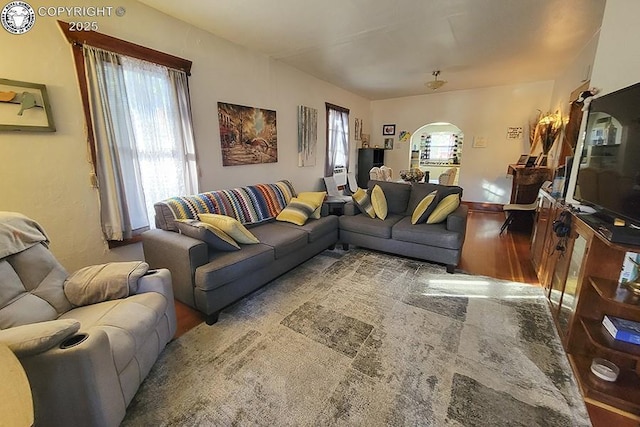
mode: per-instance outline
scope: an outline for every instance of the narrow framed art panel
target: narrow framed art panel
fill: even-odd
[[[269,163],[277,163],[277,136],[276,115],[275,111],[233,104],[218,102],[218,114],[223,166],[228,166]]]
[[[6,79],[0,79],[0,131],[18,131],[53,132],[56,130],[46,88],[43,84],[32,83]]]
[[[317,130],[317,124],[318,110],[316,109],[304,106],[298,106],[298,167],[315,166],[316,162]]]

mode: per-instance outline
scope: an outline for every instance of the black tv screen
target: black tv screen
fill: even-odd
[[[638,225],[640,224],[640,83],[594,99],[590,103],[584,138],[584,143],[578,172],[574,198],[583,203],[594,207],[598,212],[611,219],[620,218]]]

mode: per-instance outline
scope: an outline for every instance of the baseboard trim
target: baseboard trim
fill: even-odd
[[[503,204],[498,204],[478,202],[474,202],[462,201],[462,205],[463,204],[469,207],[469,210],[479,211],[492,212],[503,212]]]

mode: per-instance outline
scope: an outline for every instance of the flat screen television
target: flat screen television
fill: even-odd
[[[581,154],[574,195],[575,200],[594,208],[598,217],[612,223],[614,219],[623,219],[629,225],[640,226],[640,83],[633,85],[594,99],[590,103],[584,138],[583,150]]]

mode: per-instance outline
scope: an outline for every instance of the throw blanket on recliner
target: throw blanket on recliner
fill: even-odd
[[[48,246],[49,240],[45,232],[37,222],[19,213],[13,212],[0,211],[0,259],[23,251],[39,243],[43,243]]]

